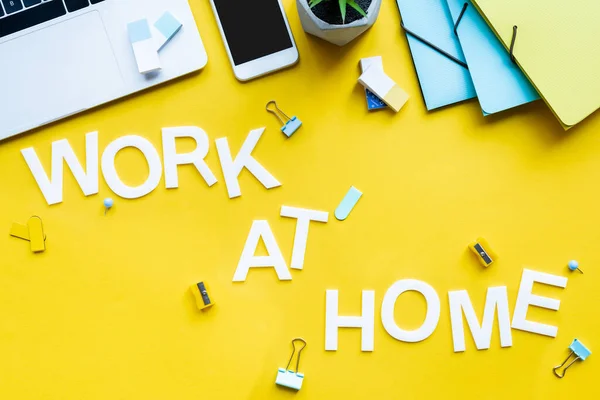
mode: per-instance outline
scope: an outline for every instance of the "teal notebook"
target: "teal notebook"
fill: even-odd
[[[458,39],[453,31],[453,22],[446,0],[396,0],[400,13],[403,26],[407,29],[439,49],[437,50],[407,32],[407,38],[423,96],[427,109],[431,110],[476,97],[476,92],[468,70],[465,66],[459,64],[459,62],[465,64],[465,59]]]
[[[539,99],[539,95],[516,64],[511,61],[509,54],[474,6],[469,0],[446,0],[448,4],[453,20],[458,22],[456,30],[470,73],[480,105],[485,115],[499,112]]]

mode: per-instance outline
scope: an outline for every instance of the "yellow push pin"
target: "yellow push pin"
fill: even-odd
[[[30,242],[31,250],[34,253],[46,251],[45,242],[46,237],[44,233],[42,219],[37,216],[32,216],[28,221],[27,225],[17,224],[19,223],[13,223],[10,231],[10,235]]]

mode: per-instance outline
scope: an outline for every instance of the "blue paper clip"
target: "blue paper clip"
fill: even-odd
[[[303,373],[298,372],[301,351],[306,347],[306,341],[301,338],[296,338],[292,340],[293,351],[290,358],[286,368],[279,368],[276,379],[276,384],[280,386],[286,387],[297,391],[301,389],[304,377]],[[299,349],[298,354],[295,372],[288,369],[291,363],[296,350],[295,345],[296,341],[302,342],[303,346]]]
[[[280,109],[279,109],[275,101],[272,100],[267,103],[266,108],[267,111],[275,115],[283,125],[281,131],[289,138],[302,126],[302,122],[294,115],[291,119]],[[275,109],[271,109],[268,107],[272,104],[274,105]],[[286,120],[284,121],[281,116],[285,117]]]
[[[553,368],[553,372],[558,378],[562,378],[565,376],[567,369],[577,361],[579,360],[584,361],[590,354],[591,356],[591,351],[585,347],[586,346],[577,339],[574,339],[569,348],[571,352],[568,357],[564,360],[562,364]],[[575,358],[563,369],[562,375],[557,371],[564,366],[567,361],[575,354]]]

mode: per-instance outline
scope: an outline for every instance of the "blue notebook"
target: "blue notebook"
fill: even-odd
[[[456,30],[474,85],[484,115],[490,114],[505,110],[539,99],[539,95],[516,64],[511,61],[509,54],[474,6],[469,0],[447,0],[453,21],[457,21],[466,3],[467,4]]]
[[[427,109],[431,110],[476,97],[476,93],[468,69],[411,35],[407,33],[407,38],[423,96]],[[457,37],[453,32],[453,21],[446,0],[396,0],[405,28],[441,49],[464,64],[465,60]]]

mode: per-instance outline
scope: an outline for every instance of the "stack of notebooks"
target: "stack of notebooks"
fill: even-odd
[[[541,98],[546,102],[566,130],[573,126],[600,108],[600,0],[578,0],[575,4],[561,0],[396,0],[427,109],[431,110],[477,97],[484,115],[494,114]]]

